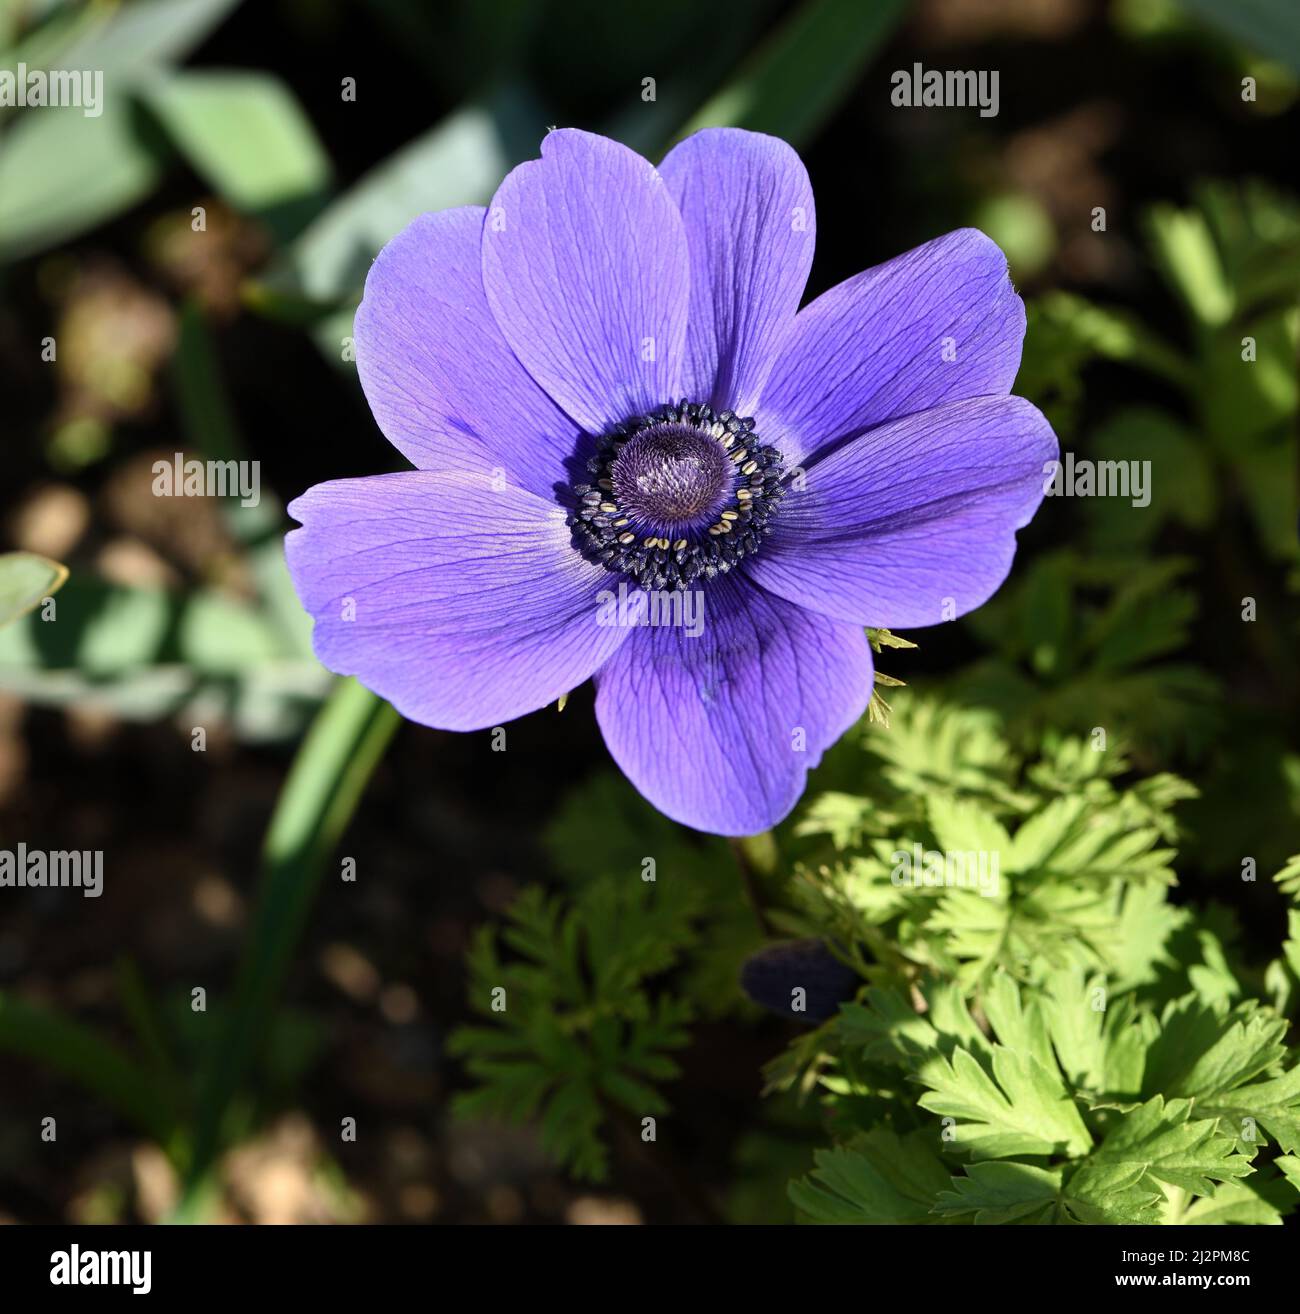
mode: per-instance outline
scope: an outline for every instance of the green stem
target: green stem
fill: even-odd
[[[773,931],[765,906],[762,890],[762,878],[772,875],[777,868],[778,852],[771,830],[756,835],[729,840],[736,861],[745,894],[764,936],[771,936]]]

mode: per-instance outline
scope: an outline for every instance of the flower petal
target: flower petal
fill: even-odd
[[[321,662],[338,673],[354,675],[412,720],[443,729],[468,730],[493,726],[546,705],[590,677],[626,637],[628,631],[599,623],[598,591],[608,587],[609,573],[575,553],[562,512],[530,493],[471,474],[415,471],[334,482],[314,486],[290,505],[290,514],[304,525],[287,536],[285,553],[302,604],[315,617],[314,648]]]
[[[1044,466],[1058,458],[1058,442],[1042,413],[1020,397],[962,400],[872,429],[809,466],[801,488],[793,482],[771,535],[745,568],[764,588],[829,616],[874,627],[922,626],[952,619],[983,604],[1005,579],[1015,553],[1015,531],[1028,523],[1043,498],[1049,475]]]
[[[492,316],[482,288],[481,239],[485,211],[479,206],[421,215],[384,247],[370,270],[355,324],[358,374],[372,410],[386,437],[418,468],[488,472],[500,468],[508,481],[551,499],[555,484],[571,482],[564,463],[578,448],[578,430],[517,361]]]
[[[766,829],[786,816],[801,794],[807,771],[817,764],[824,750],[862,715],[870,699],[873,677],[870,649],[861,628],[825,620],[734,577],[717,577],[699,594],[705,605],[703,632],[694,638],[681,626],[638,629],[597,674],[596,714],[611,754],[636,787],[665,815],[698,829],[728,835],[747,835]]]
[[[542,159],[522,164],[508,175],[494,197],[482,235],[482,268],[487,299],[507,341],[537,382],[588,432],[596,434],[677,397],[684,347],[689,275],[686,241],[680,214],[657,171],[634,151],[605,138],[573,129],[549,132],[542,145]]]
[[[663,160],[659,170],[683,217],[690,254],[691,279],[685,367],[680,390],[685,397],[751,415],[763,385],[792,324],[811,269],[815,242],[815,214],[812,190],[804,166],[794,150],[778,138],[737,129],[719,128],[701,130],[676,146]]]
[[[788,465],[804,464],[836,442],[882,423],[960,399],[1008,394],[1019,367],[1025,324],[1024,305],[1010,283],[1005,256],[991,240],[974,228],[953,232],[837,285],[800,312],[764,390],[757,430],[784,453]]]

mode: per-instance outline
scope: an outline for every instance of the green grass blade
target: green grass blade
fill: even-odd
[[[146,1070],[100,1033],[49,1008],[28,1003],[10,994],[0,992],[0,1050],[21,1056],[66,1076],[115,1109],[148,1136],[168,1148],[176,1125],[175,1113]]]
[[[905,11],[908,0],[877,0],[865,5],[859,0],[809,0],[746,62],[737,75],[697,112],[679,136],[683,137],[709,126],[733,126],[779,136],[797,146],[809,140],[828,118],[853,85],[866,61],[886,42]]]

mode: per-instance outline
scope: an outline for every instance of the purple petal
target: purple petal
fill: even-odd
[[[691,288],[682,396],[751,415],[765,381],[793,321],[812,263],[815,241],[814,199],[806,171],[795,151],[777,137],[719,127],[698,132],[675,147],[660,164],[660,171],[682,214],[690,253]]]
[[[828,616],[874,627],[922,626],[952,619],[983,604],[1005,579],[1015,552],[1015,531],[1028,523],[1042,499],[1049,478],[1044,466],[1058,457],[1058,443],[1042,413],[1020,397],[960,401],[875,428],[812,464],[783,500],[773,532],[745,569],[767,589]]]
[[[468,730],[493,726],[546,705],[590,677],[627,636],[627,630],[599,624],[598,592],[608,588],[609,573],[575,553],[562,512],[531,493],[470,474],[416,471],[318,484],[292,503],[288,512],[304,526],[286,536],[287,562],[301,601],[315,619],[314,648],[322,663],[338,673],[354,675],[412,720],[443,729]]]
[[[484,210],[476,206],[420,216],[384,247],[371,269],[355,323],[358,372],[371,409],[387,438],[418,468],[488,472],[501,470],[508,481],[551,499],[556,482],[569,483],[564,462],[578,447],[577,429],[519,363],[505,341],[489,309],[482,287],[481,244]]]
[[[687,248],[681,217],[658,172],[638,154],[606,138],[572,129],[549,132],[542,145],[542,159],[522,164],[509,174],[493,199],[483,231],[482,266],[487,299],[507,341],[532,376],[572,418],[592,434],[660,406],[677,396],[683,356],[689,280]]]
[[[1019,366],[1025,323],[1024,305],[1012,287],[1002,251],[980,231],[966,228],[941,237],[836,286],[800,312],[762,394],[758,430],[781,449],[789,466],[805,464],[832,443],[879,424],[960,399],[1008,394]]]
[[[818,763],[824,750],[862,715],[871,696],[872,657],[863,630],[820,618],[732,576],[714,578],[704,590],[704,631],[693,638],[683,626],[639,628],[597,675],[596,714],[612,756],[638,789],[665,815],[698,829],[728,835],[747,835],[766,829],[785,817],[800,796],[807,771]]]

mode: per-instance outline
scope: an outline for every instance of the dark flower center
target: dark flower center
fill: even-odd
[[[577,504],[569,519],[579,551],[614,572],[629,575],[644,588],[686,588],[699,579],[726,573],[745,556],[757,550],[784,493],[780,454],[759,440],[752,420],[685,401],[619,426],[597,441],[597,454],[587,463],[593,481],[573,486]]]
[[[735,469],[717,439],[686,424],[667,422],[636,433],[609,466],[613,495],[635,528],[678,537],[680,532],[708,528],[731,499]]]

